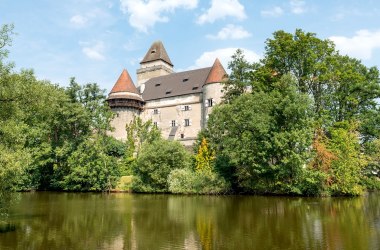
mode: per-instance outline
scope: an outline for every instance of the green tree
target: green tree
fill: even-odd
[[[133,169],[133,174],[134,176],[132,186],[133,191],[138,192],[169,192],[168,176],[173,169],[189,168],[190,162],[190,155],[180,143],[176,141],[168,141],[163,139],[153,140],[153,143],[144,143],[140,153],[137,158],[136,163]]]
[[[286,75],[280,79],[273,91],[267,92],[254,92],[250,94],[245,94],[238,98],[230,104],[222,105],[216,108],[210,116],[206,133],[207,137],[218,153],[217,157],[221,157],[228,160],[230,166],[235,170],[236,186],[245,191],[256,192],[300,193],[298,187],[304,165],[309,156],[309,147],[311,143],[313,113],[311,109],[311,103],[307,95],[299,93],[296,89],[295,84],[291,77]]]
[[[334,125],[329,132],[331,133],[331,138],[327,145],[329,149],[337,157],[331,161],[331,181],[330,190],[333,195],[358,195],[362,193],[363,187],[359,184],[362,177],[362,170],[366,163],[366,159],[361,153],[361,149],[359,141],[359,135],[357,131],[357,124],[346,122],[339,122]]]
[[[251,64],[246,60],[243,52],[241,49],[237,49],[231,60],[228,65],[228,69],[232,71],[230,73],[227,81],[223,83],[223,103],[229,103],[245,92],[248,86],[250,86],[251,74],[254,68],[255,64]]]
[[[151,120],[145,121],[144,123],[140,117],[134,117],[130,123],[126,125],[126,130],[127,134],[126,143],[127,148],[125,155],[125,165],[126,173],[131,174],[132,169],[136,163],[136,158],[140,155],[141,148],[144,143],[152,143],[157,140],[161,140],[161,133],[158,128],[154,126]]]
[[[120,176],[120,167],[116,158],[112,156],[108,150],[107,145],[110,139],[107,137],[95,135],[90,137],[81,144],[79,145],[78,149],[71,154],[68,160],[68,174],[63,177],[62,186],[65,190],[82,191],[109,191],[116,186],[115,185]]]

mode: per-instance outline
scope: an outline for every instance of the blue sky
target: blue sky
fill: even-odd
[[[53,1],[49,0],[0,0],[0,24],[14,23],[16,34],[7,60],[15,62],[17,69],[25,68],[34,69],[36,76],[64,86],[68,85],[70,77],[74,76],[80,84],[95,82],[108,91],[110,90],[124,68],[128,70],[134,80],[139,63],[152,43],[157,40],[162,40],[176,71],[211,66],[217,56],[226,68],[230,57],[237,48],[244,49],[248,61],[257,61],[262,55],[265,48],[265,40],[271,37],[273,32],[280,29],[293,33],[297,28],[316,33],[319,38],[333,40],[342,54],[347,54],[362,60],[365,65],[380,67],[380,0],[314,0],[270,0],[266,1],[248,0],[79,0]]]

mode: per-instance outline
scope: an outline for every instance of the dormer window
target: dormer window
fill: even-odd
[[[187,82],[188,81],[190,77],[189,74],[185,74],[184,76],[183,74],[182,82]]]
[[[198,88],[198,86],[193,86],[192,90],[197,90]]]
[[[155,86],[157,87],[161,85],[161,83],[156,83]]]
[[[154,50],[151,51],[151,54],[157,53],[156,52],[155,48]]]
[[[166,94],[171,94],[172,90],[173,89],[167,89],[165,93]]]

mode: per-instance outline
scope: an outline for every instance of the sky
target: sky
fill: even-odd
[[[380,0],[268,0],[264,1],[254,0],[67,0],[63,1],[45,0],[0,0],[0,25],[14,23],[16,34],[13,38],[13,43],[9,49],[10,53],[7,60],[15,63],[16,70],[25,69],[33,69],[38,79],[47,80],[62,86],[68,86],[70,77],[75,77],[79,84],[97,83],[108,93],[118,78],[123,69],[127,69],[136,84],[136,69],[153,42],[158,40],[162,41],[177,72],[193,69],[212,66],[215,58],[219,58],[223,65],[227,69],[230,58],[237,48],[243,49],[247,60],[252,63],[262,58],[265,48],[265,42],[277,29],[292,33],[298,28],[308,32],[316,33],[317,37],[334,41],[339,52],[360,59],[364,65],[380,67]]]

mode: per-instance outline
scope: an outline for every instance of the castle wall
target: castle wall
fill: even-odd
[[[201,116],[202,116],[202,127],[205,127],[207,124],[208,117],[211,113],[214,106],[221,103],[223,94],[223,87],[221,83],[210,83],[203,86],[203,108]],[[212,105],[210,105],[210,99],[212,99]]]
[[[117,139],[122,141],[126,141],[127,134],[126,131],[126,124],[129,124],[131,120],[132,121],[135,116],[139,116],[140,112],[136,109],[132,108],[127,108],[123,107],[125,108],[114,108],[111,110],[115,113],[115,117],[114,117],[111,122],[111,126],[114,130],[107,133]]]
[[[144,83],[150,79],[155,77],[162,76],[170,74],[174,72],[172,66],[162,61],[152,61],[154,62],[142,63],[140,69],[137,70],[137,87]]]
[[[202,127],[201,112],[202,114],[202,94],[198,94],[194,94],[160,99],[146,102],[145,109],[142,115],[144,121],[151,119],[157,124],[158,127],[161,131],[163,138],[168,139],[180,140],[184,145],[192,145]]]

